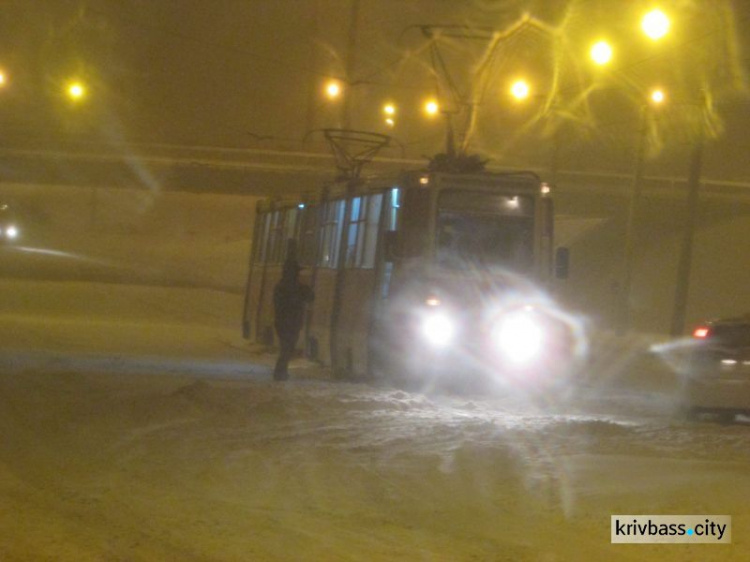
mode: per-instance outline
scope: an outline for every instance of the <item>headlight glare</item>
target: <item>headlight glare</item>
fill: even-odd
[[[14,226],[8,226],[5,232],[9,239],[10,238],[16,238],[18,234],[18,229]]]
[[[429,343],[436,346],[443,346],[450,342],[454,335],[455,329],[452,321],[444,314],[431,314],[424,319],[422,323],[422,334]]]
[[[535,359],[542,353],[545,336],[544,329],[532,311],[525,311],[514,312],[501,319],[494,332],[494,340],[501,354],[515,364],[525,364]]]

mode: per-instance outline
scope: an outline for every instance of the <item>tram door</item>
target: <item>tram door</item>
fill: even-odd
[[[339,278],[340,283],[337,315],[332,331],[332,366],[335,374],[362,377],[367,374],[368,337],[373,307],[373,297],[377,285],[376,272],[376,261],[384,197],[384,193],[372,193],[353,197],[348,205],[345,226],[347,233],[345,240],[343,262],[343,271]]]
[[[368,331],[367,366],[369,375],[383,375],[383,354],[388,352],[382,347],[387,344],[387,333],[389,329],[388,314],[394,271],[398,257],[397,239],[400,222],[402,191],[398,188],[392,188],[384,193],[383,208],[380,219],[379,240],[375,269],[375,281],[372,297],[372,309]]]

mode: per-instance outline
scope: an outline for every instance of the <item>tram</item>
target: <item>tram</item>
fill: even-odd
[[[326,185],[316,197],[292,201],[268,200],[258,203],[246,290],[243,323],[244,337],[273,346],[273,288],[280,278],[284,260],[293,256],[302,267],[301,280],[312,287],[316,296],[308,311],[299,347],[306,356],[330,367],[337,377],[362,378],[386,374],[408,377],[439,376],[459,378],[480,374],[506,382],[539,378],[559,371],[574,358],[576,333],[547,295],[552,279],[567,277],[567,250],[554,248],[552,188],[531,172],[489,172],[481,169],[466,173],[427,168],[391,174],[351,178]]]

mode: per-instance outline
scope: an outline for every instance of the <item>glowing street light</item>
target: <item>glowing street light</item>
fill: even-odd
[[[630,301],[635,260],[635,242],[636,214],[640,204],[644,175],[645,153],[647,141],[649,117],[654,110],[653,106],[663,103],[666,97],[664,91],[655,88],[650,94],[649,98],[651,104],[644,102],[641,106],[640,123],[637,141],[630,200],[628,205],[623,262],[623,270],[618,307],[618,332],[624,334],[631,330],[632,324]]]
[[[335,80],[331,80],[326,84],[325,89],[325,93],[328,98],[332,100],[336,99],[341,96],[342,90],[341,83]]]
[[[424,105],[424,110],[427,115],[432,117],[438,114],[440,110],[439,104],[434,100],[428,100]]]
[[[660,104],[664,102],[665,100],[665,94],[662,90],[658,89],[652,91],[650,97],[651,101],[655,104]]]
[[[526,81],[522,80],[516,80],[512,85],[510,91],[511,95],[518,101],[524,100],[528,98],[530,94],[530,86]]]
[[[592,59],[597,65],[602,66],[608,64],[611,60],[613,55],[613,51],[610,45],[606,41],[602,40],[595,43],[590,50],[590,55]]]
[[[85,97],[86,93],[86,88],[81,82],[77,81],[73,81],[68,84],[66,91],[69,98],[73,101],[78,101]]]
[[[385,123],[389,128],[393,128],[395,125],[395,120],[396,108],[395,104],[389,102],[389,103],[384,104],[382,110],[385,116]]]
[[[4,87],[7,83],[7,79],[6,75],[4,71],[0,70],[0,87]]]
[[[644,33],[650,38],[655,41],[660,39],[668,33],[670,26],[670,21],[667,15],[659,9],[654,9],[646,14],[641,21],[641,26]]]

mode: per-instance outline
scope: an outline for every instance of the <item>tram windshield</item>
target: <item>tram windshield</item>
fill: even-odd
[[[449,268],[476,267],[503,268],[518,272],[530,272],[534,264],[533,254],[534,248],[533,238],[534,228],[533,197],[481,192],[471,192],[455,190],[446,190],[441,193],[438,202],[436,253],[438,265]]]

